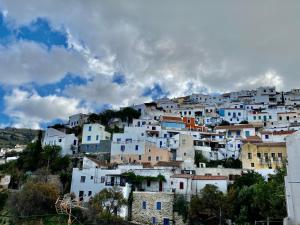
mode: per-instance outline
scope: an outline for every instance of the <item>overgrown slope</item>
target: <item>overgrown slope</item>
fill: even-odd
[[[27,144],[37,137],[39,130],[26,129],[22,128],[23,129],[11,128],[6,128],[4,129],[0,129],[0,148],[7,147],[13,147],[17,144]]]

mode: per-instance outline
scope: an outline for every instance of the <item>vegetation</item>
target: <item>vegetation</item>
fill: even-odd
[[[227,194],[226,195],[221,192],[214,185],[208,185],[201,191],[200,195],[192,198],[189,207],[189,220],[190,224],[216,224],[220,221],[223,222],[227,219],[230,219],[237,224],[253,224],[259,220],[281,220],[286,216],[284,192],[284,177],[286,172],[285,169],[279,169],[275,175],[270,176],[269,180],[265,181],[262,176],[254,172],[249,172],[238,178],[234,184],[230,186]]]
[[[188,201],[187,201],[185,196],[181,194],[180,195],[176,195],[175,198],[173,207],[175,212],[176,212],[182,217],[184,222],[186,222],[188,217],[189,211],[188,212],[189,205]]]
[[[38,130],[27,129],[7,128],[3,128],[5,129],[0,129],[0,148],[11,148],[15,146],[17,144],[25,145],[29,143],[37,137],[39,132]]]
[[[190,204],[189,219],[190,224],[194,225],[195,224],[200,224],[211,223],[211,220],[216,221],[222,220],[221,215],[221,210],[226,208],[224,198],[225,200],[225,198],[224,194],[220,191],[219,191],[217,187],[213,185],[206,185],[201,191],[199,196],[194,196],[191,200]]]
[[[231,158],[220,160],[208,160],[204,157],[202,153],[198,151],[195,151],[195,153],[194,160],[197,167],[199,167],[200,162],[201,163],[205,163],[206,165],[206,167],[213,168],[220,166],[224,167],[225,168],[242,168],[242,164],[240,160],[238,159]]]
[[[93,197],[88,204],[88,209],[76,209],[72,210],[72,214],[83,224],[113,224],[116,222],[121,222],[123,219],[118,216],[122,207],[128,203],[123,197],[121,190],[116,187],[112,187],[114,188],[104,189]]]
[[[140,113],[134,109],[130,107],[126,107],[118,111],[110,110],[106,110],[98,114],[91,114],[89,117],[89,121],[92,122],[99,122],[103,125],[107,127],[108,127],[110,121],[114,118],[119,118],[123,121],[121,122],[125,122],[128,124],[132,123],[133,119],[136,119],[140,117]]]
[[[133,172],[128,172],[121,174],[126,177],[128,182],[132,184],[133,186],[133,188],[137,188],[139,190],[141,189],[141,185],[143,181],[153,181],[162,182],[166,181],[164,176],[160,174],[159,175],[155,177],[151,176],[145,176],[137,175]]]
[[[219,125],[220,126],[227,126],[231,124],[227,121],[223,120]]]
[[[55,213],[55,209],[54,205],[59,195],[59,187],[52,183],[32,182],[27,182],[20,191],[11,194],[8,200],[8,207],[10,211],[14,216],[16,218],[24,216],[28,216],[46,214]]]

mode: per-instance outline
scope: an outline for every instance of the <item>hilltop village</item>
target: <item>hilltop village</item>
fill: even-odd
[[[186,220],[176,209],[176,202],[179,196],[184,196],[185,202],[191,202],[193,196],[201,195],[202,191],[208,186],[212,186],[222,193],[227,194],[230,186],[234,185],[235,181],[246,174],[260,174],[266,181],[284,167],[289,160],[285,188],[288,193],[286,200],[289,215],[285,220],[299,221],[299,207],[296,198],[298,187],[293,181],[297,180],[297,162],[300,156],[297,152],[297,142],[300,138],[300,102],[300,89],[293,89],[287,92],[279,92],[273,87],[260,87],[255,90],[245,90],[217,95],[195,94],[174,99],[164,98],[156,100],[152,102],[134,105],[116,111],[108,110],[99,114],[81,114],[71,115],[67,124],[58,124],[48,127],[42,138],[42,146],[59,146],[61,156],[67,156],[77,160],[77,164],[73,165],[71,182],[69,191],[80,204],[87,203],[98,193],[107,188],[118,188],[126,201],[130,200],[131,204],[122,206],[117,213],[121,218],[128,218],[136,223],[149,224],[187,224]],[[9,160],[17,160],[17,156]]]

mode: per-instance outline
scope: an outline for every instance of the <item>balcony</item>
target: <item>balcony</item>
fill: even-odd
[[[106,181],[105,184],[105,186],[116,186],[125,187],[126,183],[127,182],[110,182]]]

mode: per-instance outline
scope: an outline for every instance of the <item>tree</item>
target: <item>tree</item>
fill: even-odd
[[[59,195],[59,188],[55,185],[51,183],[47,183],[37,182],[38,183],[31,182],[27,182],[19,192],[12,193],[8,201],[8,207],[11,212],[15,218],[22,216],[26,216],[55,213],[55,209],[54,205]]]
[[[121,209],[122,206],[126,205],[126,201],[123,196],[122,192],[116,187],[115,187],[108,189],[104,189],[93,197],[90,203],[89,210],[93,213],[90,215],[96,215],[96,218],[104,219],[109,220],[116,218]]]
[[[196,151],[195,150],[194,161],[197,167],[199,167],[199,164],[202,163],[208,163],[208,160],[203,156],[202,152]]]
[[[100,122],[100,118],[99,117],[96,113],[93,113],[89,115],[88,120],[89,123],[93,123]]]
[[[222,121],[219,125],[220,126],[227,126],[231,124],[227,121],[223,120]]]
[[[174,204],[173,209],[174,207],[174,211],[178,213],[178,215],[182,216],[184,222],[186,222],[188,216],[188,212],[189,206],[187,201],[184,195],[176,195],[175,197]]]
[[[222,214],[220,213],[226,208],[225,205],[226,200],[225,202],[224,200],[225,198],[222,192],[214,185],[206,185],[201,191],[199,196],[194,196],[191,201],[190,206],[190,213],[189,217],[191,225],[192,224],[199,224],[200,221],[204,222],[209,220],[212,219],[216,221],[222,220],[223,218]]]

